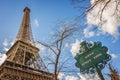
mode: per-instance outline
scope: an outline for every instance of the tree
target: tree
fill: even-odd
[[[110,65],[112,64],[108,64],[109,67],[111,80],[119,80],[120,79],[120,75],[118,73],[116,69],[115,70],[113,66]]]
[[[83,9],[84,7],[84,11],[86,14],[90,12],[94,9],[99,6],[98,15],[100,16],[99,19],[102,20],[103,14],[105,10],[106,12],[106,8],[107,9],[111,6],[115,7],[113,8],[115,9],[111,11],[113,11],[113,15],[119,15],[120,13],[120,0],[72,0],[70,1],[74,4],[78,4],[77,8]],[[80,4],[83,4],[85,2],[89,2],[92,4],[90,4],[84,5],[86,4],[82,5]],[[114,4],[114,5],[113,6],[113,4]]]
[[[83,32],[86,32],[84,33],[85,37],[87,34],[88,36],[90,32],[96,33],[97,31],[98,35],[106,33],[112,36],[112,38],[113,36],[115,40],[113,42],[117,40],[119,36],[119,30],[118,30],[120,26],[120,0],[71,0],[72,4],[79,9],[80,14],[77,17],[78,22],[77,20],[77,22],[81,23],[81,21],[87,22],[87,24],[88,24],[86,28],[84,28]],[[82,20],[81,18],[82,16]],[[95,31],[92,31],[93,30]]]
[[[44,43],[39,41],[37,42],[44,46],[48,48],[50,51],[47,55],[49,54],[53,54],[51,55],[46,57],[46,59],[50,60],[49,61],[48,65],[51,64],[52,64],[54,68],[52,69],[54,69],[53,74],[54,72],[54,79],[57,80],[59,72],[64,72],[66,71],[61,68],[70,68],[67,66],[65,66],[66,62],[68,62],[69,58],[66,58],[65,61],[62,57],[62,54],[66,55],[65,54],[67,53],[62,51],[64,51],[64,46],[65,48],[66,43],[72,40],[74,35],[80,31],[80,30],[77,26],[76,24],[75,24],[64,23],[59,25],[61,26],[60,29],[54,30],[56,31],[52,37],[53,38],[52,42],[48,44],[49,43]],[[71,71],[75,71],[73,70],[71,69]],[[70,63],[69,66],[71,66]],[[62,62],[59,61],[61,60]]]

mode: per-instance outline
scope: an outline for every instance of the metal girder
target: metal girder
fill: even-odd
[[[39,50],[35,45],[33,40],[31,28],[30,21],[30,10],[27,6],[24,10],[23,20],[22,21],[21,26],[20,28],[15,42],[12,46],[7,52],[6,55],[7,53],[7,58],[4,63],[0,66],[0,80],[54,80],[53,77],[54,75],[50,73],[49,72],[42,59],[39,55],[39,53],[38,55]]]

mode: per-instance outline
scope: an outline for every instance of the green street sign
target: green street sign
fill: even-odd
[[[84,71],[88,70],[93,67],[97,65],[102,62],[106,62],[106,61],[111,60],[109,59],[108,58],[109,58],[109,54],[107,54],[108,48],[104,46],[102,46],[101,42],[98,42],[88,43],[85,41],[84,41],[80,44],[81,48],[80,46],[81,50],[80,48],[79,52],[75,57],[76,61],[77,59],[76,65],[79,69],[80,67],[81,72]],[[107,60],[105,59],[108,59],[108,60]]]

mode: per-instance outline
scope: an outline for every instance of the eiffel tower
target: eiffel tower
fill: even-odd
[[[27,6],[26,8],[25,6],[24,13],[22,21],[18,34],[14,43],[12,47],[6,52],[7,56],[7,58],[4,63],[0,66],[0,80],[54,80],[53,77],[54,75],[53,74],[49,72],[40,56],[39,57],[38,51],[39,53],[39,49],[35,46],[32,34],[30,22],[30,10]]]

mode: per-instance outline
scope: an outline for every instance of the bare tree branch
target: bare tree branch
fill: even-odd
[[[59,72],[62,72],[60,71],[64,68],[66,68],[66,66],[64,66],[68,59],[64,60],[66,61],[63,60],[61,64],[60,60],[61,58],[60,59],[61,54],[63,54],[62,50],[63,52],[63,48],[65,44],[65,40],[72,38],[73,34],[74,36],[76,32],[79,31],[79,28],[75,26],[78,26],[76,24],[70,25],[72,24],[66,25],[68,24],[64,24],[59,26],[63,27],[62,28],[58,30],[56,30],[56,32],[54,36],[51,37],[54,37],[55,35],[55,38],[51,44],[51,45],[46,44],[38,41],[38,43],[46,47],[52,51],[52,53],[56,54],[52,57],[49,56],[45,58],[48,58],[49,62],[48,65],[51,64],[53,64],[54,68],[54,72],[53,70],[54,74],[54,76],[55,80],[57,80],[57,79]],[[54,59],[52,58],[54,57]]]
[[[94,0],[94,3],[93,0],[71,0],[72,3],[74,3],[75,6],[75,3],[79,5],[83,4],[85,2],[87,3],[88,2],[88,3],[91,3],[91,5],[84,5],[79,7],[79,6],[78,7],[79,9],[82,9],[85,8],[84,12],[87,14],[88,13],[92,10],[95,9],[98,5],[103,5],[103,7],[100,7],[101,9],[99,9],[99,11],[98,11],[98,15],[100,15],[100,18],[99,17],[100,21],[102,21],[103,13],[106,9],[109,8],[109,6],[111,6],[114,2],[117,3],[114,5],[115,6],[115,10],[113,15],[117,14],[118,12],[120,12],[119,5],[120,5],[120,0]],[[86,8],[85,6],[87,6]],[[110,5],[108,6],[108,5]],[[91,2],[92,2],[92,3]],[[84,13],[83,13],[84,14]]]
[[[38,43],[48,48],[56,55],[56,52],[55,51],[50,45],[37,41]]]

